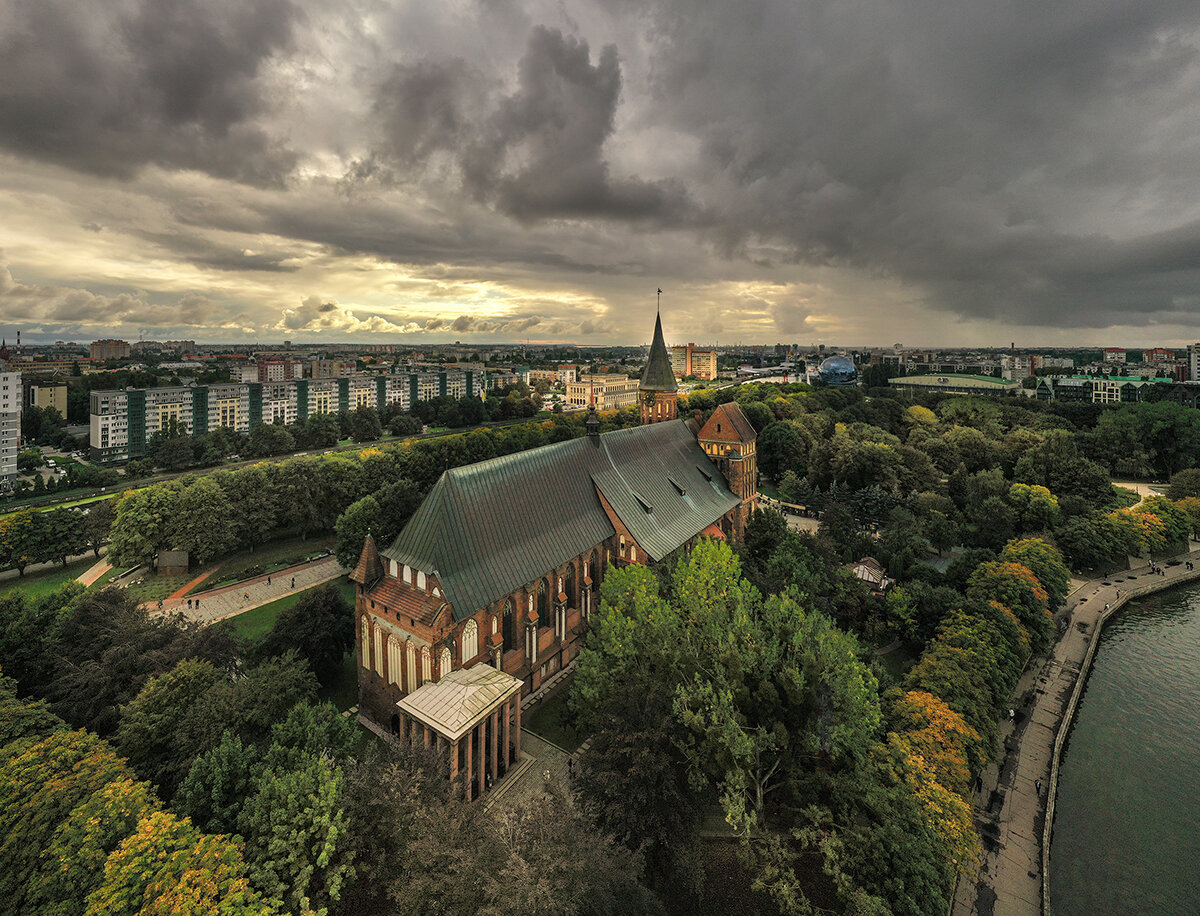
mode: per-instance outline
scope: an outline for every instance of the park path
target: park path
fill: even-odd
[[[1080,675],[1090,661],[1093,643],[1104,620],[1131,599],[1172,585],[1200,578],[1200,569],[1186,570],[1184,559],[1200,565],[1200,549],[1179,558],[1180,565],[1165,568],[1165,575],[1155,575],[1147,565],[1101,579],[1085,580],[1068,598],[1066,608],[1057,615],[1068,624],[1049,656],[1032,662],[1018,684],[1012,702],[1016,715],[1012,721],[1003,721],[1000,728],[1001,754],[981,774],[982,786],[973,796],[975,823],[982,840],[981,862],[977,873],[961,874],[951,912],[952,916],[1050,916],[1043,908],[1049,885],[1044,882],[1044,863],[1048,862],[1047,807],[1052,819],[1056,752],[1061,750],[1060,732],[1073,713],[1082,687]]]
[[[232,585],[205,591],[189,597],[195,606],[188,608],[188,597],[173,597],[163,600],[162,613],[180,613],[189,619],[209,623],[239,614],[293,593],[339,578],[347,571],[331,556],[270,573]],[[142,606],[152,611],[157,611],[157,602],[146,602]]]
[[[206,570],[174,592],[163,600],[171,600],[185,598],[190,590],[195,587],[221,569],[225,563],[221,562]]]
[[[86,587],[90,586],[113,567],[106,558],[101,558],[86,571],[77,577],[76,581],[82,584]]]

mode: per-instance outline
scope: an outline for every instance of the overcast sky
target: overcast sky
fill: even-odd
[[[111,336],[211,340],[513,341],[646,342],[660,285],[667,340],[932,345],[1178,344],[1200,339],[1200,10],[1195,0],[994,0],[984,3],[937,0],[552,0],[522,3],[505,0],[0,0],[0,333],[33,341]]]

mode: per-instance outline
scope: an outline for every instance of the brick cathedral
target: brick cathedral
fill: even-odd
[[[720,405],[703,426],[678,419],[678,390],[658,317],[647,364],[639,384],[641,426],[601,434],[594,407],[589,411],[586,436],[446,471],[393,544],[381,550],[369,535],[351,579],[356,583],[356,624],[360,712],[380,727],[448,751],[450,778],[461,779],[468,798],[478,797],[520,759],[521,699],[575,658],[598,600],[599,586],[610,567],[661,560],[709,536],[739,541],[757,496],[756,431],[736,404]]]

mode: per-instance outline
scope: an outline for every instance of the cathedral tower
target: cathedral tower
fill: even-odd
[[[645,425],[675,419],[677,415],[678,388],[662,333],[661,316],[658,314],[648,361],[640,381],[639,390],[641,409],[641,424]]]

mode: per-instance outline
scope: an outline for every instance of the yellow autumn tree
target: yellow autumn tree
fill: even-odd
[[[952,709],[941,699],[926,691],[913,690],[904,694],[894,705],[891,716],[895,729],[891,734],[904,748],[908,756],[921,758],[940,785],[964,797],[968,793],[970,778],[967,756],[983,744],[980,735],[968,725],[960,714]]]

